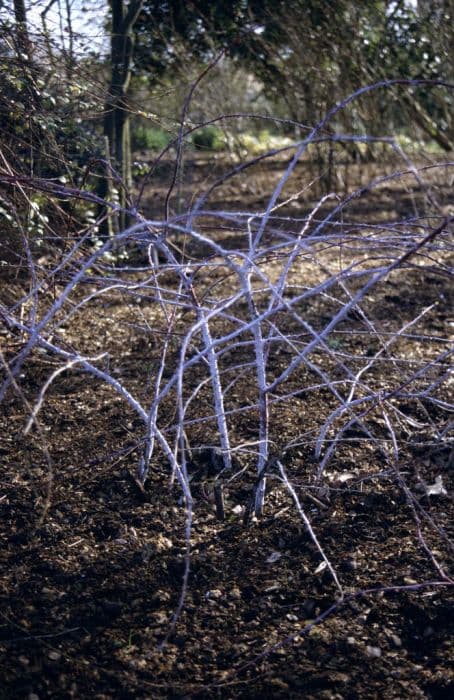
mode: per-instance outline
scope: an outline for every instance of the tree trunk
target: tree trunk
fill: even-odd
[[[132,30],[142,7],[144,0],[131,0],[126,7],[123,0],[110,0],[112,16],[111,47],[111,75],[108,98],[106,104],[104,123],[104,135],[108,143],[108,150],[112,156],[113,166],[121,181],[119,193],[119,202],[121,209],[119,220],[120,231],[128,225],[127,207],[128,195],[132,185],[130,136],[130,121],[127,97],[130,80],[134,45]],[[105,178],[111,177],[111,173],[107,172],[100,182],[98,192],[102,197],[106,196],[110,189]],[[108,225],[106,221],[100,228],[101,237],[108,235]]]
[[[16,38],[19,51],[30,59],[30,42],[28,33],[26,9],[24,0],[14,0],[14,12],[16,27]]]
[[[30,101],[28,109],[29,120],[33,114],[41,111],[42,106],[40,92],[37,87],[36,80],[39,75],[39,69],[34,63],[32,52],[32,44],[29,36],[27,18],[27,13],[24,0],[14,0],[15,36],[15,46],[16,54],[15,59],[18,65],[20,65]],[[30,169],[32,173],[38,176],[42,175],[41,171],[43,160],[43,155],[47,149],[42,145],[45,143],[47,136],[40,127],[35,124],[30,140]]]
[[[401,99],[405,102],[409,109],[412,117],[418,126],[440,146],[445,152],[450,152],[454,150],[454,145],[447,133],[442,132],[437,124],[415,98],[413,98],[408,94],[404,93]]]

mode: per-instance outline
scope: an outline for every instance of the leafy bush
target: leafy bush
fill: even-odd
[[[213,150],[218,151],[224,149],[225,141],[222,131],[214,126],[207,126],[198,130],[193,134],[192,139],[193,146],[198,150]]]
[[[139,126],[133,130],[132,137],[132,146],[133,150],[154,150],[161,151],[169,144],[171,137],[168,133],[161,129],[158,129],[145,126]]]

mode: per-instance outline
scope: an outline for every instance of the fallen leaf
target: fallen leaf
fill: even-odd
[[[277,562],[282,556],[282,554],[278,552],[272,552],[270,556],[267,558],[266,563],[272,563],[270,564]]]
[[[381,649],[378,647],[371,646],[367,646],[366,648],[366,652],[369,657],[373,658],[377,658],[381,657],[382,653]]]
[[[444,487],[441,475],[438,475],[435,480],[435,482],[431,485],[427,485],[425,490],[428,496],[435,495],[447,495],[447,491]]]
[[[318,574],[324,571],[327,567],[327,563],[324,561],[322,561],[316,569],[315,568],[314,574]]]

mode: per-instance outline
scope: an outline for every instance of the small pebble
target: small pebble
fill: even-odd
[[[209,590],[204,596],[208,599],[218,599],[222,598],[223,594],[221,590],[217,589],[212,589],[214,590]]]
[[[369,657],[373,658],[377,658],[381,657],[382,653],[381,649],[378,647],[371,646],[367,646],[366,648],[366,652]]]

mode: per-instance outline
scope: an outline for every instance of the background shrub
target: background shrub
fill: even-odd
[[[192,139],[193,146],[198,150],[213,150],[218,151],[223,149],[225,140],[222,131],[214,126],[207,126],[198,130],[193,134]]]
[[[152,150],[161,151],[168,145],[171,139],[171,135],[162,129],[158,129],[145,126],[139,126],[133,131],[132,138],[132,146],[133,150]]]

